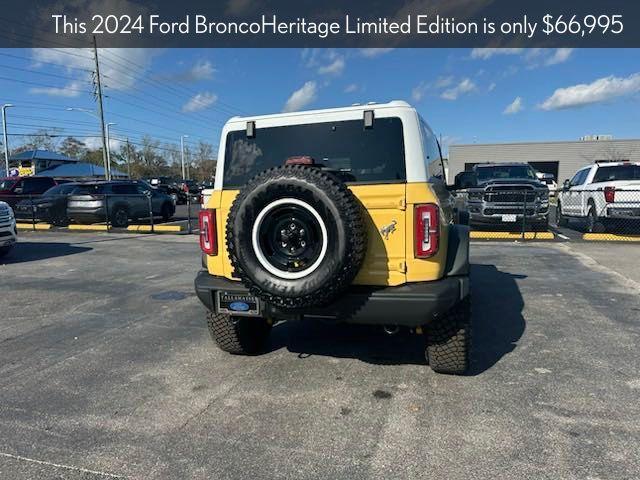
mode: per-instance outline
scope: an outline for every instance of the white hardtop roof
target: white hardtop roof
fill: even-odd
[[[316,114],[320,114],[364,111],[367,110],[377,110],[390,108],[413,109],[407,102],[399,100],[395,100],[387,103],[379,103],[371,102],[363,104],[355,104],[350,106],[334,108],[311,110],[279,113],[273,114],[241,117],[239,116],[233,117],[227,121],[227,124],[236,123],[244,123],[251,121],[291,118],[298,116],[307,116]]]

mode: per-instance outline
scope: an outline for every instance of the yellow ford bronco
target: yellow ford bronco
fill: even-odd
[[[235,354],[259,354],[275,322],[302,319],[325,319],[385,326],[388,332],[404,327],[425,335],[427,360],[434,371],[461,375],[468,368],[471,326],[469,291],[469,227],[456,223],[453,200],[447,189],[440,147],[431,129],[411,106],[401,100],[383,104],[354,105],[350,107],[230,119],[222,129],[214,189],[199,218],[200,238],[204,267],[195,280],[196,293],[208,310],[208,327],[219,348]]]

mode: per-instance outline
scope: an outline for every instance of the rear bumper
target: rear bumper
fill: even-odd
[[[310,309],[300,312],[283,311],[271,305],[260,301],[262,315],[267,317],[284,318],[320,318],[337,320],[349,323],[384,325],[397,325],[415,327],[428,324],[434,315],[444,313],[469,294],[469,276],[460,276],[446,277],[440,280],[429,282],[411,283],[395,287],[374,287],[352,286],[340,297],[328,306]],[[244,295],[249,291],[239,282],[220,277],[213,276],[204,270],[199,272],[195,280],[196,295],[209,310],[216,311],[216,291],[236,292]]]
[[[636,206],[624,207],[609,207],[606,209],[607,217],[614,219],[640,220],[640,206],[634,205]]]

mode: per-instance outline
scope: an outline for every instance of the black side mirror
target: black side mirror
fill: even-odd
[[[563,190],[569,190],[571,185],[569,179],[566,179],[563,184]]]

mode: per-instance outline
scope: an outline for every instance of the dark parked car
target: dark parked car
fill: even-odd
[[[63,226],[68,225],[69,221],[67,214],[67,202],[69,196],[78,191],[81,185],[76,183],[67,183],[52,187],[40,196],[22,200],[17,203],[14,209],[16,218],[24,220],[39,220],[51,223],[57,226]]]
[[[81,223],[96,223],[105,222],[107,218],[114,227],[126,227],[131,219],[150,218],[150,202],[152,207],[154,217],[162,217],[163,221],[167,221],[174,215],[175,207],[171,197],[151,187],[148,183],[141,181],[120,181],[112,182],[100,181],[80,185],[79,190],[69,197],[68,202],[67,214],[71,220]]]
[[[42,194],[49,189],[58,184],[52,177],[43,177],[31,176],[29,177],[8,177],[0,179],[0,201],[6,202],[13,208],[20,200]]]

